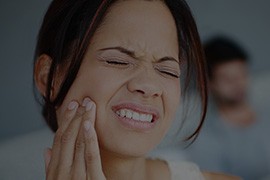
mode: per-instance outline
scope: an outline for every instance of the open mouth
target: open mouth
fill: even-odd
[[[133,111],[129,109],[119,109],[121,110],[117,110],[116,113],[119,117],[132,119],[132,120],[151,123],[155,120],[153,120],[153,116],[152,114],[140,113]]]
[[[154,128],[157,123],[157,121],[159,118],[159,111],[155,108],[138,104],[130,103],[123,103],[112,107],[112,109],[116,116],[123,126],[129,129],[141,131],[146,132],[151,129]]]

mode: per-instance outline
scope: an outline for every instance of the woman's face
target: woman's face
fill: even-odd
[[[180,96],[180,82],[179,78],[180,72],[178,55],[179,53],[176,28],[172,15],[166,6],[161,1],[139,1],[131,0],[129,1],[121,1],[112,6],[103,22],[94,35],[89,46],[76,79],[70,89],[64,102],[57,111],[57,116],[63,116],[64,109],[71,100],[76,99],[81,101],[86,96],[91,98],[97,104],[97,117],[95,126],[97,132],[101,150],[115,153],[123,155],[139,156],[146,153],[160,142],[170,125],[179,102]]]

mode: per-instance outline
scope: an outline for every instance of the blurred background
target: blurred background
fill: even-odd
[[[0,0],[0,57],[1,55],[0,65],[0,143],[16,136],[40,129],[45,126],[40,114],[40,108],[33,95],[32,80],[32,74],[33,54],[35,46],[36,38],[41,21],[45,11],[51,0],[29,0],[25,1],[17,0]],[[198,25],[199,32],[203,41],[214,35],[222,34],[234,39],[244,47],[248,53],[251,61],[250,71],[253,77],[259,77],[263,83],[270,83],[269,81],[265,82],[263,77],[269,76],[270,61],[269,60],[270,25],[269,21],[270,13],[269,9],[270,5],[270,1],[264,0],[203,0],[187,0],[192,10]]]

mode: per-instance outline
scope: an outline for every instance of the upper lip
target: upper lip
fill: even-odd
[[[122,103],[112,106],[112,110],[115,112],[121,109],[127,109],[143,114],[151,114],[153,116],[153,120],[155,120],[159,118],[159,112],[157,108],[152,107],[148,105],[143,105],[135,103]]]

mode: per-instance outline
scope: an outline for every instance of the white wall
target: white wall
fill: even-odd
[[[42,127],[44,124],[41,119],[40,114],[33,96],[32,89],[32,69],[33,55],[38,28],[41,23],[41,17],[44,13],[49,1],[50,0],[0,0],[0,78],[0,140],[30,131]]]

